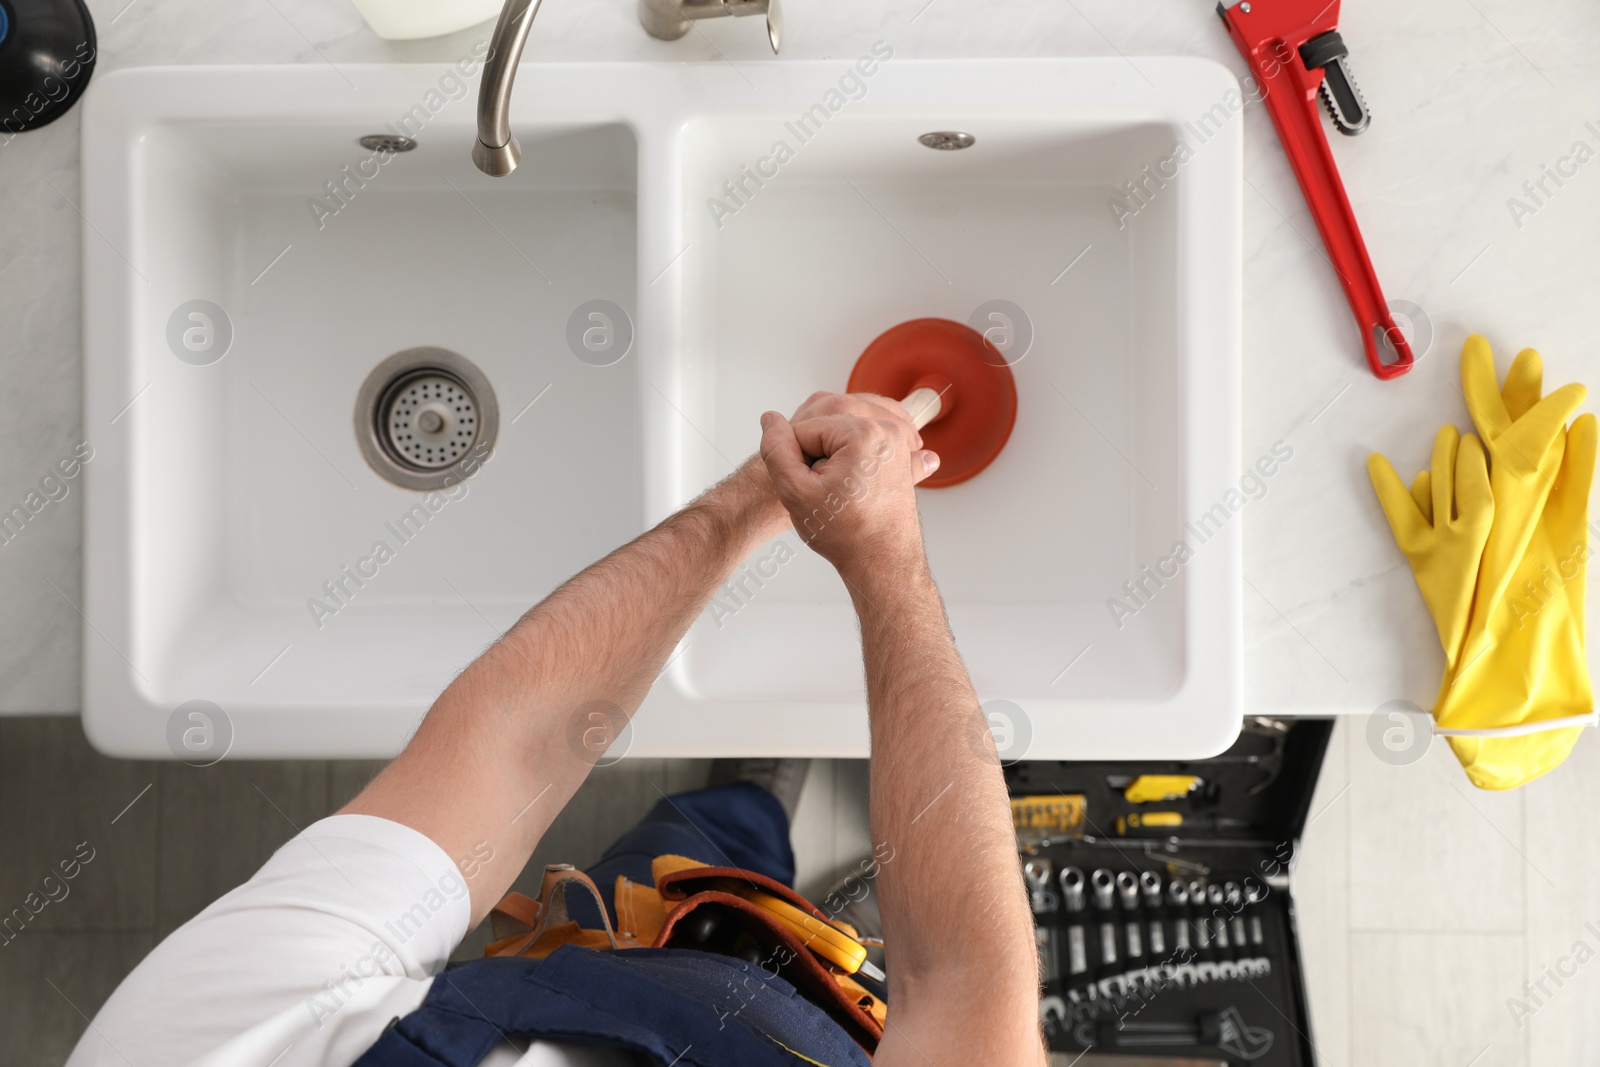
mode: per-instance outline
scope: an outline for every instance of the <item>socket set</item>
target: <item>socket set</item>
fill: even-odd
[[[1235,745],[1217,758],[1183,763],[1019,763],[1005,769],[1014,804],[1036,808],[1054,796],[1071,797],[1079,816],[1068,831],[1047,835],[1019,830],[1019,858],[1035,920],[1041,982],[1040,1019],[1053,1052],[1120,1056],[1177,1056],[1214,1063],[1309,1067],[1314,1063],[1288,874],[1332,725],[1329,720],[1249,720]]]

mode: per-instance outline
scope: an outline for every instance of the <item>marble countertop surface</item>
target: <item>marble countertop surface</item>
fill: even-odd
[[[1292,451],[1230,520],[1243,524],[1245,574],[1245,676],[1248,713],[1366,713],[1396,698],[1429,707],[1443,662],[1432,627],[1369,487],[1363,463],[1368,450],[1384,451],[1407,474],[1426,463],[1435,429],[1446,420],[1470,426],[1458,388],[1458,351],[1468,333],[1484,332],[1504,362],[1523,345],[1543,351],[1548,381],[1600,384],[1600,35],[1600,8],[1584,0],[1422,0],[1402,5],[1350,0],[1340,16],[1352,68],[1374,114],[1370,131],[1332,145],[1387,297],[1416,307],[1413,342],[1427,351],[1409,376],[1381,383],[1366,370],[1353,320],[1265,111],[1258,102],[1245,107],[1243,419],[1241,478],[1260,456]],[[677,43],[655,42],[639,29],[632,0],[549,0],[539,14],[524,61],[687,60],[744,64],[852,57],[884,38],[905,58],[1068,56],[1203,55],[1244,76],[1244,66],[1207,0],[1014,0],[1001,6],[965,0],[789,0],[783,58],[771,58],[757,19],[717,20]],[[0,506],[9,511],[88,436],[81,423],[79,117],[77,109],[49,127],[0,140]],[[99,31],[99,72],[157,64],[453,62],[489,27],[415,43],[379,40],[346,0],[89,0]],[[79,708],[82,495],[71,482],[0,554],[0,714],[73,713]]]

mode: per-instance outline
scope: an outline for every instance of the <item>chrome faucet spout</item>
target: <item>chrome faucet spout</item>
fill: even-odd
[[[477,105],[477,139],[472,151],[473,162],[484,173],[497,178],[510,174],[520,162],[521,150],[510,129],[509,110],[517,67],[541,0],[507,0],[495,28],[482,72]]]
[[[471,153],[474,164],[484,173],[496,178],[508,175],[520,164],[521,149],[510,129],[509,111],[517,68],[541,0],[506,0],[495,28],[481,76],[477,106],[477,137]],[[776,55],[782,38],[782,15],[779,0],[680,0],[638,0],[638,15],[646,31],[659,39],[676,39],[689,32],[691,19],[765,14],[770,47]]]

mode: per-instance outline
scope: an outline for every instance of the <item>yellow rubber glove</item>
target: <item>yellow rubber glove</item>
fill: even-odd
[[[1433,466],[1416,477],[1407,502],[1391,465],[1380,455],[1369,456],[1369,472],[1399,544],[1406,553],[1446,651],[1447,665],[1434,715],[1472,781],[1483,788],[1511,788],[1544,773],[1564,760],[1583,727],[1545,728],[1539,724],[1571,716],[1593,720],[1592,690],[1583,649],[1588,496],[1595,465],[1596,427],[1593,415],[1580,418],[1569,433],[1563,424],[1585,397],[1583,386],[1571,385],[1542,398],[1542,363],[1536,350],[1523,350],[1513,362],[1503,387],[1496,384],[1492,352],[1484,339],[1474,335],[1463,348],[1464,395],[1494,459],[1490,506],[1479,497],[1481,452],[1471,435],[1461,439],[1450,464],[1455,428],[1442,428],[1435,443]]]
[[[1461,361],[1462,390],[1469,411],[1490,458],[1491,485],[1495,502],[1494,522],[1479,570],[1471,620],[1460,660],[1463,665],[1483,654],[1491,638],[1492,608],[1501,602],[1526,549],[1561,464],[1566,437],[1566,424],[1587,396],[1584,386],[1570,383],[1541,399],[1542,365],[1538,352],[1525,348],[1512,363],[1503,392],[1496,375],[1492,350],[1485,338],[1474,334],[1464,344]]]
[[[1461,437],[1453,425],[1445,425],[1436,435],[1431,468],[1420,473],[1409,492],[1388,460],[1377,452],[1368,456],[1368,473],[1399,547],[1408,558],[1415,579],[1437,629],[1447,660],[1446,679],[1453,673],[1467,631],[1478,569],[1494,516],[1494,504],[1484,452],[1476,436]]]
[[[1433,716],[1474,784],[1485,789],[1513,789],[1562,763],[1593,714],[1593,692],[1584,648],[1588,502],[1596,463],[1597,427],[1594,415],[1581,416],[1569,430],[1557,430],[1532,469],[1529,463],[1556,418],[1563,422],[1584,396],[1582,387],[1568,386],[1541,400],[1542,370],[1538,353],[1528,348],[1516,357],[1497,406],[1484,392],[1484,366],[1492,380],[1492,359],[1487,344],[1474,337],[1463,354],[1463,379],[1468,385],[1469,407],[1486,440],[1498,433],[1499,451],[1491,444],[1499,477],[1491,476],[1497,507],[1495,525],[1480,568],[1473,618],[1457,664],[1449,671]],[[1531,511],[1532,519],[1520,554],[1514,548]],[[1574,719],[1577,724],[1561,727],[1547,724]]]

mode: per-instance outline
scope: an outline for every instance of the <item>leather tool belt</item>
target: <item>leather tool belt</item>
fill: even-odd
[[[539,900],[511,892],[490,913],[493,940],[485,949],[485,956],[543,958],[564,944],[604,951],[623,951],[634,948],[686,948],[738,957],[781,977],[838,1024],[870,1054],[882,1036],[888,1010],[884,1000],[855,977],[866,954],[855,928],[830,918],[794,890],[758,873],[729,867],[714,867],[680,856],[664,855],[652,861],[653,887],[618,876],[614,893],[618,925],[614,929],[598,889],[588,876],[566,864],[546,867]],[[592,897],[603,928],[587,929],[569,916],[566,893],[578,887]]]

